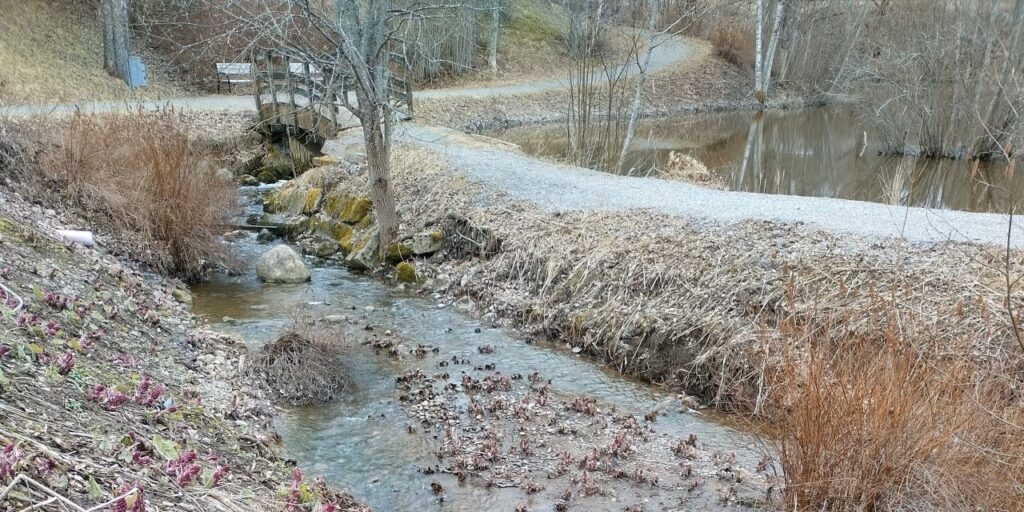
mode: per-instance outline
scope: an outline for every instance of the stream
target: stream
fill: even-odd
[[[519,489],[487,489],[478,485],[445,484],[447,496],[441,504],[430,488],[431,479],[421,474],[420,469],[438,463],[434,454],[436,439],[428,435],[411,435],[405,430],[411,421],[397,398],[395,378],[417,368],[428,374],[453,358],[492,362],[506,374],[540,372],[550,383],[552,396],[566,398],[587,394],[621,412],[643,415],[673,396],[651,386],[635,382],[597,366],[552,343],[532,343],[508,331],[486,325],[429,296],[417,295],[351,272],[337,265],[312,262],[312,282],[304,285],[262,285],[251,270],[236,276],[221,274],[193,287],[195,313],[207,319],[215,329],[242,336],[252,351],[278,336],[298,307],[320,319],[328,315],[344,315],[358,321],[358,327],[369,324],[398,333],[409,340],[438,348],[425,357],[391,360],[367,350],[354,350],[347,364],[348,386],[341,399],[318,407],[282,407],[275,426],[285,442],[285,454],[310,474],[323,474],[330,483],[349,491],[378,511],[425,509],[455,511],[511,510],[526,498]],[[675,439],[696,433],[704,450],[735,454],[738,462],[752,468],[761,457],[749,436],[715,421],[712,416],[669,408],[657,423],[657,435]],[[256,243],[252,238],[234,243],[239,258],[251,263],[272,245]],[[532,498],[531,509],[540,502],[542,510],[552,510],[552,502],[541,496]],[[705,495],[706,502],[689,503],[697,508],[714,507],[715,495]],[[494,346],[494,352],[483,357],[477,351],[482,344]],[[602,501],[572,509],[605,509]],[[451,382],[458,382],[457,370],[452,369]],[[620,511],[623,505],[606,505]]]

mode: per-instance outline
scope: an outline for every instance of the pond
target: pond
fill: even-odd
[[[973,168],[968,161],[884,157],[878,154],[878,143],[872,129],[852,111],[846,109],[819,108],[788,111],[712,113],[643,121],[638,126],[636,138],[625,158],[622,174],[657,177],[668,161],[672,152],[688,154],[702,161],[729,190],[763,193],[850,199],[899,205],[982,212],[1006,213],[1010,204],[1024,197],[1024,179],[1013,174],[1004,161],[984,163]],[[565,161],[569,147],[564,124],[554,124],[501,130],[488,135],[520,145],[529,154]],[[597,153],[582,165],[602,170],[615,167],[615,158]]]

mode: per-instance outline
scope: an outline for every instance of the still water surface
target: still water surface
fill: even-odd
[[[1010,200],[1024,198],[1024,180],[1019,176],[1007,176],[1005,161],[982,164],[972,172],[970,163],[964,161],[885,157],[878,155],[878,145],[872,129],[850,110],[819,108],[814,109],[760,113],[740,112],[690,115],[642,122],[626,159],[623,174],[657,176],[657,169],[664,167],[673,151],[693,155],[720,177],[729,190],[763,193],[851,199],[892,204],[971,211],[1007,213]],[[489,134],[519,145],[530,154],[562,160],[566,158],[568,147],[564,125],[542,125],[505,130]],[[614,158],[597,155],[584,164],[598,169],[614,167]]]

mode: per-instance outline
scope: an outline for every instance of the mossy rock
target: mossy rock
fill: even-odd
[[[355,248],[355,231],[351,230],[344,234],[338,239],[341,249],[346,255],[351,253]]]
[[[270,194],[267,199],[265,205],[265,209],[270,212],[311,215],[317,212],[320,205],[322,194],[322,189],[316,187],[308,188],[302,188],[288,185]]]
[[[275,171],[268,169],[264,168],[260,169],[256,176],[259,183],[270,184],[279,181],[279,177]]]
[[[406,283],[413,283],[417,282],[417,275],[415,267],[411,262],[404,261],[397,264],[395,268],[396,277],[399,282]]]
[[[409,245],[414,255],[421,256],[430,255],[440,250],[443,245],[443,233],[437,230],[420,232],[415,234],[410,238]]]
[[[310,217],[303,215],[287,215],[279,228],[280,233],[287,238],[293,239],[309,231],[310,221]]]
[[[345,248],[345,242],[347,239],[350,250],[353,231],[352,227],[327,215],[321,213],[311,218],[309,228],[311,232],[329,238],[342,245],[342,249],[348,252]]]
[[[338,193],[332,193],[324,200],[323,210],[335,218],[343,222],[350,224],[356,224],[367,218],[372,209],[372,204],[368,198],[362,197],[354,197]]]
[[[386,260],[390,263],[396,263],[408,259],[413,255],[413,251],[409,246],[399,243],[392,243],[387,248],[385,255]]]
[[[379,249],[377,231],[376,229],[371,229],[361,234],[361,238],[353,245],[353,250],[346,257],[345,262],[346,266],[355,270],[368,270],[374,268],[379,265]]]

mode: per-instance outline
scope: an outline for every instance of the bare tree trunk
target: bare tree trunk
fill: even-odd
[[[492,73],[496,75],[498,71],[497,57],[500,34],[501,10],[501,0],[492,0],[491,17],[491,37],[489,51],[489,64]]]
[[[389,101],[389,52],[386,47],[388,36],[386,23],[390,6],[390,0],[369,0],[365,6],[354,0],[336,0],[336,27],[341,39],[341,52],[351,67],[356,83],[357,106],[351,110],[361,122],[366,147],[370,196],[377,220],[379,249],[382,256],[398,234],[399,222],[390,173],[391,123],[391,113]]]
[[[763,43],[764,9],[764,0],[757,0],[755,41],[755,98],[762,104],[765,100],[762,71],[763,71],[762,62],[763,58],[762,49]]]
[[[788,74],[789,58],[790,54],[789,51],[792,45],[794,33],[798,25],[798,15],[799,11],[796,6],[795,0],[781,0],[784,6],[783,19],[779,42],[779,47],[781,54],[779,81],[786,81]]]
[[[780,31],[784,14],[784,4],[781,2],[776,5],[775,16],[771,36],[764,62],[765,68],[762,73],[763,79],[762,88],[766,100],[770,89],[772,72],[774,59],[780,36]]]
[[[381,109],[373,109],[362,120],[368,167],[368,178],[370,186],[370,198],[373,205],[379,231],[378,237],[380,252],[384,254],[397,236],[399,223],[390,171],[390,158],[391,140],[389,114]]]
[[[652,58],[652,54],[657,43],[655,29],[657,23],[660,6],[660,0],[648,0],[649,15],[646,53],[642,64],[639,68],[639,76],[637,80],[634,97],[630,107],[629,119],[626,132],[616,166],[620,173],[623,169],[626,154],[634,138],[644,90],[646,83],[647,73]]]
[[[127,0],[103,0],[101,4],[101,14],[104,30],[104,68],[111,75],[127,80],[128,76],[128,58],[130,51],[130,38]]]

